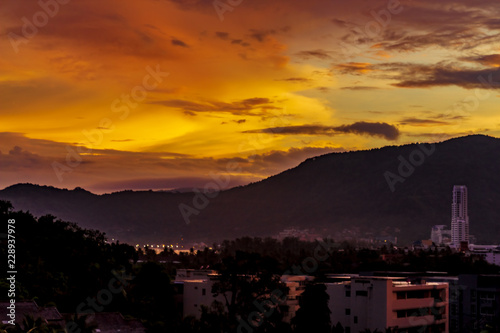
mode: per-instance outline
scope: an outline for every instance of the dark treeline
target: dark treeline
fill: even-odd
[[[280,276],[286,272],[303,273],[304,269],[290,269],[300,267],[306,258],[317,258],[319,242],[305,242],[290,237],[280,242],[271,238],[242,238],[213,245],[211,249],[176,254],[171,248],[159,254],[147,249],[138,251],[130,245],[107,242],[105,235],[97,230],[88,230],[50,215],[36,218],[28,212],[15,211],[9,202],[0,201],[0,217],[6,231],[7,219],[15,219],[16,237],[16,301],[35,300],[39,306],[55,305],[63,313],[76,313],[80,310],[91,311],[120,312],[127,318],[136,318],[141,320],[149,332],[236,332],[242,324],[241,318],[247,318],[255,309],[254,300],[266,305],[272,292],[278,290],[286,294],[287,288],[280,281]],[[359,249],[347,242],[335,243],[331,240],[323,240],[323,244],[330,244],[329,252],[322,251],[322,260],[316,260],[318,266],[307,272],[321,280],[329,273],[354,273],[377,270],[404,271],[444,271],[451,274],[468,273],[499,273],[499,267],[490,265],[479,258],[445,250],[411,252],[389,246],[378,250],[370,249]],[[200,320],[190,317],[182,318],[176,287],[172,282],[177,268],[199,269],[203,267],[216,270],[220,273],[220,281],[213,286],[212,294],[232,293],[226,304],[214,303],[211,307],[203,308]],[[291,324],[283,323],[283,313],[265,306],[269,313],[258,327],[252,328],[252,332],[304,332],[313,315],[316,332],[329,332],[334,323],[329,322],[326,293],[316,284],[310,284],[300,302],[302,307]],[[112,301],[98,309],[92,308],[88,303],[88,298],[96,298],[99,292],[109,287],[110,280],[119,292],[113,293]],[[0,299],[5,300],[9,286],[5,276],[0,281]],[[7,239],[1,239],[2,260],[6,260],[7,250]],[[4,326],[8,332],[23,332],[22,328]],[[40,326],[30,332],[51,332],[49,328]],[[248,274],[257,277],[249,281]]]
[[[500,267],[489,264],[477,256],[470,256],[463,253],[452,252],[450,248],[443,248],[433,247],[432,249],[412,251],[407,248],[397,248],[391,244],[385,245],[378,249],[373,249],[358,247],[347,241],[337,243],[332,240],[322,240],[329,245],[330,251],[326,260],[317,260],[318,267],[311,275],[320,276],[327,273],[331,274],[340,273],[355,273],[375,271],[392,271],[419,272],[432,271],[445,272],[450,275],[467,274],[495,274],[499,272]],[[212,270],[225,270],[224,260],[231,258],[241,263],[243,273],[253,273],[260,270],[266,270],[276,274],[282,274],[294,266],[300,266],[305,258],[314,258],[319,242],[300,241],[296,238],[285,238],[282,242],[272,238],[258,238],[244,237],[229,241],[225,240],[219,245],[214,244],[211,249],[206,248],[199,251],[193,251],[189,254],[175,254],[171,248],[157,255],[151,250],[144,249],[139,258],[146,260],[166,262],[166,266],[174,272],[176,268],[189,268],[198,269],[210,266]]]

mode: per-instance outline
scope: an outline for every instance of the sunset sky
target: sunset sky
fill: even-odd
[[[213,174],[230,176],[232,186],[259,180],[297,165],[306,158],[332,152],[364,149],[415,142],[441,141],[448,138],[476,133],[500,136],[499,98],[500,78],[500,2],[496,0],[408,0],[404,1],[356,0],[273,0],[147,0],[141,1],[119,0],[50,0],[44,1],[4,0],[0,9],[0,189],[21,181],[64,188],[83,187],[96,193],[133,189],[164,189],[202,187]]]

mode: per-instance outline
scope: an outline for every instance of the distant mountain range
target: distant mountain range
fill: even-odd
[[[187,242],[202,241],[210,244],[214,241],[244,236],[272,236],[288,227],[308,228],[321,235],[335,237],[343,229],[354,230],[360,235],[393,235],[403,242],[429,238],[431,227],[437,224],[450,224],[452,191],[453,185],[467,185],[469,194],[470,232],[482,243],[500,243],[500,139],[482,135],[471,135],[433,144],[414,144],[361,151],[328,154],[308,159],[296,167],[258,182],[217,193],[211,192],[206,196],[198,193],[178,193],[143,191],[126,191],[98,196],[80,188],[71,190],[28,184],[17,184],[0,191],[0,199],[11,201],[16,209],[28,210],[36,216],[51,214],[61,219],[74,222],[83,227],[100,229],[112,237],[131,243],[155,243],[178,242],[182,238]]]

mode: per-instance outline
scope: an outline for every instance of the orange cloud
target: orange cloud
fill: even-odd
[[[370,72],[374,70],[372,66],[372,64],[368,63],[350,62],[349,63],[339,64],[334,66],[334,70],[338,70],[341,74],[349,74],[356,75],[365,74]]]

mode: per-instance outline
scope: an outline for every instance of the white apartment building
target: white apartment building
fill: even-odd
[[[488,263],[500,266],[500,245],[470,245],[469,248],[472,254],[479,255]]]
[[[330,297],[329,304],[332,325],[336,325],[339,321],[346,333],[357,333],[369,329],[384,332],[386,328],[391,328],[398,332],[448,332],[448,311],[449,289],[447,283],[415,283],[407,282],[405,278],[387,277],[353,277],[348,281],[333,283],[326,283],[327,291]]]
[[[188,280],[184,282],[183,307],[183,317],[192,316],[199,319],[201,315],[201,309],[203,305],[210,308],[214,301],[217,301],[221,303],[225,306],[226,304],[225,299],[223,295],[219,295],[216,297],[213,296],[212,292],[212,287],[215,282],[215,279],[205,280]],[[226,296],[230,298],[230,294]]]
[[[222,294],[217,297],[213,297],[212,290],[212,286],[217,280],[217,272],[212,270],[177,269],[176,276],[174,283],[182,285],[182,295],[183,317],[192,316],[199,319],[201,315],[201,310],[202,306],[210,307],[215,300],[225,305],[225,300]]]
[[[469,242],[469,227],[468,204],[468,198],[467,187],[464,185],[455,185],[453,188],[452,213],[451,228],[451,239],[453,247],[459,247],[461,242]]]
[[[189,269],[177,269],[176,271],[176,275],[175,282],[181,282],[193,280],[201,280],[205,281],[209,279],[210,276],[214,276],[218,273],[214,270],[205,270],[199,269],[201,270]]]
[[[204,306],[210,307],[216,300],[226,306],[226,301],[223,295],[213,296],[212,289],[213,285],[218,281],[218,275],[216,271],[206,270],[178,269],[174,283],[182,285],[182,295],[183,317],[192,316],[199,319],[201,314],[201,307]],[[299,308],[299,299],[305,288],[306,283],[313,280],[314,276],[294,275],[282,275],[281,282],[285,284],[289,289],[285,302],[279,304],[275,304],[275,306],[279,305],[285,313],[283,321],[288,322],[296,315],[296,312]],[[229,300],[231,297],[231,292],[225,293]],[[248,278],[252,278],[250,275]],[[255,310],[258,311],[257,307]]]

